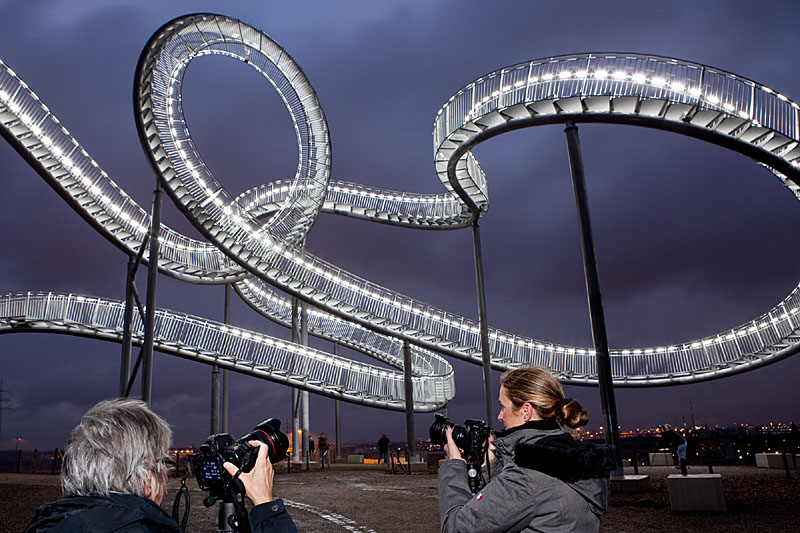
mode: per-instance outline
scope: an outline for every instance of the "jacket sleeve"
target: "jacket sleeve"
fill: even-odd
[[[493,479],[475,496],[469,490],[467,480],[467,465],[460,460],[445,461],[439,469],[439,488],[441,531],[447,533],[471,531],[490,532],[514,532],[524,530],[532,520],[536,507],[534,490],[530,483],[518,469],[510,467],[497,474],[493,474]]]
[[[292,519],[286,510],[282,499],[279,498],[272,501],[254,507],[249,513],[249,517],[252,533],[297,533],[297,529]]]
[[[482,466],[481,472],[483,476],[487,483],[492,479],[498,476],[501,471],[503,467],[503,463],[496,459],[489,464]]]

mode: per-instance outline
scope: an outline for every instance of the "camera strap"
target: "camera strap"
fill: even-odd
[[[251,533],[251,529],[247,512],[244,500],[246,493],[246,489],[243,483],[239,477],[242,471],[241,466],[226,487],[226,492],[232,501],[235,511],[233,516],[228,517],[229,524],[237,533]]]
[[[186,485],[186,480],[189,474],[188,471],[185,476],[181,480],[181,486],[179,490],[176,494],[172,509],[172,517],[175,522],[178,522],[178,517],[180,505],[180,499],[183,495],[185,502],[185,508],[184,513],[179,525],[181,531],[185,531],[188,519],[190,508],[190,496],[189,491]]]

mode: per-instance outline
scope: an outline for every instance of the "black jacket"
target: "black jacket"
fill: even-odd
[[[136,495],[119,493],[112,493],[107,496],[99,495],[68,497],[55,502],[42,505],[37,510],[33,522],[26,528],[26,533],[46,531],[53,533],[62,532],[78,532],[95,533],[118,532],[171,532],[180,533],[179,525],[151,500]]]
[[[107,496],[98,494],[89,496],[69,497],[38,507],[33,522],[26,528],[26,533],[36,533],[46,531],[50,533],[72,532],[101,533],[121,532],[128,533],[162,532],[171,533],[180,533],[179,525],[151,500],[130,494],[112,493]],[[254,507],[249,514],[250,527],[254,533],[296,533],[297,529],[287,512],[281,499],[276,500]]]
[[[670,429],[671,430],[664,431],[657,441],[656,446],[657,449],[670,449],[674,450],[686,442],[682,436],[674,430]]]

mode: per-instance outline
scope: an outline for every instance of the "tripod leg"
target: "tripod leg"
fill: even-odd
[[[233,533],[234,529],[230,523],[230,518],[235,516],[235,510],[233,502],[224,501],[219,503],[218,526],[218,533]]]

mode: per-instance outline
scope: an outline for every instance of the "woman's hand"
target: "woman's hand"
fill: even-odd
[[[245,487],[247,497],[252,501],[254,505],[259,505],[273,500],[273,484],[274,472],[267,453],[267,446],[261,442],[253,440],[249,444],[259,448],[256,462],[252,470],[247,473],[240,473],[239,478]],[[223,466],[231,475],[235,475],[238,469],[235,465],[229,462],[225,462]]]
[[[453,429],[451,425],[446,428],[446,434],[447,442],[444,447],[445,455],[450,459],[457,459],[466,462],[461,455],[461,451],[460,450],[455,443],[453,439],[452,434]]]
[[[488,438],[488,443],[487,450],[486,459],[482,466],[486,466],[487,464],[491,464],[495,459],[495,447],[493,443],[495,439],[492,433]]]

